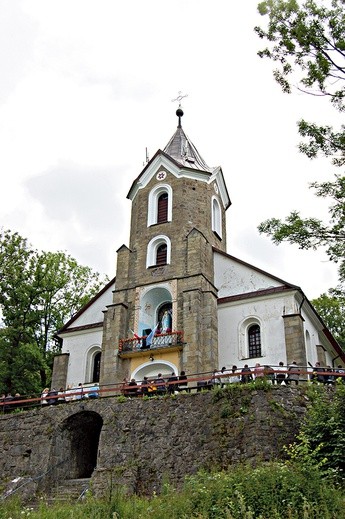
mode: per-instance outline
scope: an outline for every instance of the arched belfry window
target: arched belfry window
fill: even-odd
[[[249,358],[253,358],[260,357],[261,355],[261,333],[260,326],[257,324],[252,324],[248,329],[248,348]]]
[[[171,244],[170,239],[166,236],[161,235],[153,238],[149,243],[147,249],[147,256],[146,267],[159,266],[167,264],[170,264],[171,252]]]
[[[163,223],[168,221],[168,195],[167,193],[163,193],[159,196],[157,204],[157,223]]]
[[[168,222],[172,220],[172,190],[170,185],[166,184],[158,184],[150,191],[148,199],[148,220],[147,225],[150,226],[156,224]]]
[[[156,264],[157,266],[161,265],[165,265],[167,262],[167,245],[165,242],[157,247],[156,256]]]
[[[222,223],[221,208],[217,198],[213,197],[212,198],[212,231],[216,233],[220,239],[221,237],[222,239]]]

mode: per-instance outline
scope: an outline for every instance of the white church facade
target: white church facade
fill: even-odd
[[[116,276],[58,332],[62,345],[61,354],[55,357],[52,385],[58,387],[96,382],[105,387],[120,383],[125,378],[140,381],[146,376],[178,374],[183,370],[188,376],[226,367],[261,364],[275,366],[281,361],[286,365],[294,361],[302,367],[314,365],[317,360],[324,366],[345,365],[344,353],[300,288],[231,256],[226,249],[226,211],[231,204],[221,167],[208,166],[183,130],[181,123],[183,112],[179,107],[177,130],[165,148],[158,151],[133,182],[127,196],[132,201],[131,224],[129,246],[122,245],[118,251]]]

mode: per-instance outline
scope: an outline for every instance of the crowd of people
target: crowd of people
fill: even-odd
[[[4,394],[3,393],[1,397],[1,401],[4,405],[2,407],[2,411],[5,412],[11,409],[16,409],[17,407],[17,402],[18,402],[22,399],[21,395],[17,392],[14,396],[10,393]]]
[[[328,366],[322,366],[320,362],[316,362],[312,369],[298,366],[296,362],[286,365],[281,361],[278,366],[274,367],[257,363],[251,368],[246,364],[240,369],[234,364],[231,369],[223,367],[219,370],[214,370],[208,378],[205,374],[199,374],[188,379],[185,371],[181,371],[180,376],[173,372],[169,375],[163,376],[161,372],[155,377],[144,376],[142,381],[138,381],[133,378],[129,380],[125,378],[121,386],[121,393],[126,397],[149,396],[179,393],[183,391],[189,392],[193,389],[200,391],[217,387],[222,387],[228,384],[239,383],[243,384],[264,379],[274,384],[281,385],[298,385],[301,380],[332,386],[338,380],[345,384],[345,368],[339,365],[335,368]],[[40,401],[41,406],[55,405],[85,399],[94,399],[100,396],[99,383],[85,386],[80,382],[77,387],[68,384],[67,388],[60,387],[59,390],[46,388],[41,392]],[[10,393],[2,395],[0,400],[2,413],[20,407],[26,407],[24,399],[18,392],[13,395]]]
[[[211,377],[206,380],[197,381],[197,391],[204,389],[210,389],[215,386],[222,386],[233,383],[248,383],[257,380],[262,380],[264,379],[273,384],[280,385],[298,385],[301,380],[333,385],[338,379],[345,383],[345,369],[340,365],[336,368],[331,368],[330,366],[322,367],[318,361],[312,371],[307,368],[298,366],[296,361],[291,362],[291,364],[286,365],[281,361],[278,366],[274,367],[257,363],[252,369],[246,364],[240,369],[234,364],[230,370],[223,366],[220,370],[214,370]]]
[[[174,394],[175,392],[188,391],[188,383],[185,371],[181,371],[179,377],[174,371],[167,378],[163,378],[162,374],[160,373],[155,377],[150,380],[147,376],[144,376],[143,380],[139,383],[133,378],[129,381],[125,378],[122,385],[122,394],[129,397],[162,395],[167,394]]]
[[[229,383],[247,383],[252,381],[265,379],[273,384],[282,385],[298,385],[301,378],[314,382],[332,385],[336,382],[337,378],[345,384],[345,368],[340,365],[336,368],[332,368],[329,366],[323,367],[317,361],[311,372],[308,368],[298,366],[296,361],[291,362],[291,364],[286,365],[281,361],[277,367],[273,367],[256,363],[252,369],[246,363],[242,368],[238,369],[235,365],[229,371],[224,367],[219,371],[214,371],[212,377],[209,382],[210,385],[219,384],[223,385]]]
[[[68,385],[66,389],[61,386],[59,390],[46,388],[42,391],[41,396],[41,406],[50,405],[55,405],[72,401],[81,400],[87,398],[93,399],[99,397],[99,384],[95,383],[94,385],[85,387],[82,383],[79,383],[77,387],[73,387],[73,385]]]
[[[147,395],[149,396],[167,394],[171,394],[182,391],[189,391],[195,388],[197,392],[215,387],[222,387],[227,384],[240,383],[248,383],[252,381],[265,379],[273,384],[280,385],[298,385],[301,379],[319,383],[333,385],[338,377],[345,384],[345,369],[340,365],[333,369],[329,366],[323,367],[317,362],[312,372],[306,368],[299,367],[295,360],[288,365],[286,365],[281,361],[278,366],[274,367],[257,363],[252,369],[246,364],[240,369],[234,364],[230,370],[223,366],[220,370],[214,370],[210,378],[197,379],[201,377],[192,377],[190,384],[188,386],[187,376],[183,370],[179,377],[173,372],[168,376],[163,377],[161,373],[151,380],[146,375],[140,383],[133,378],[130,380],[124,379],[122,387],[122,394],[131,397]]]

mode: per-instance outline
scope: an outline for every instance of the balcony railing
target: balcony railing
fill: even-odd
[[[148,336],[121,339],[119,343],[119,354],[127,352],[137,352],[157,349],[160,348],[168,348],[174,346],[183,346],[183,332],[179,331],[167,333],[156,334],[152,340],[152,342],[149,346],[146,341]]]

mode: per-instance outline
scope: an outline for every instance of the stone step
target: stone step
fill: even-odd
[[[74,502],[78,500],[82,494],[89,486],[90,478],[80,478],[78,479],[74,479],[64,480],[57,482],[55,486],[51,488],[49,492],[47,492],[43,498],[39,499],[34,499],[31,503],[30,501],[29,507],[33,509],[37,509],[42,501],[46,504],[50,505],[54,505],[56,503],[63,503]]]
[[[77,500],[81,495],[89,486],[90,478],[79,478],[77,479],[71,479],[67,480],[59,481],[55,487],[51,489],[50,497],[56,500],[67,501]]]

